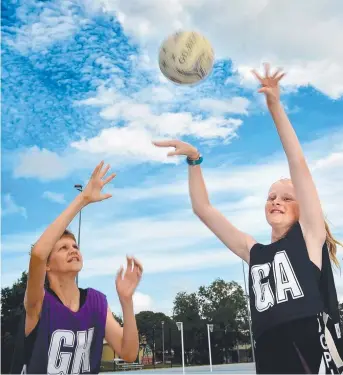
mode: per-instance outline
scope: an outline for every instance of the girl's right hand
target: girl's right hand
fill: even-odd
[[[103,169],[104,163],[103,160],[94,170],[88,183],[82,193],[81,193],[86,203],[86,204],[103,201],[104,200],[112,197],[111,194],[102,193],[103,187],[109,183],[116,175],[113,173],[107,177],[105,177],[110,168],[109,164],[105,169]]]
[[[152,142],[155,146],[160,147],[174,147],[176,151],[172,151],[167,154],[167,156],[183,155],[187,156],[190,160],[195,160],[199,159],[200,154],[196,148],[190,144],[186,143],[179,140],[170,140],[166,141],[154,141]]]

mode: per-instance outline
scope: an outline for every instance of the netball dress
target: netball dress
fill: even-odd
[[[335,292],[333,278],[330,282],[331,266],[326,245],[323,248],[323,267],[321,271],[310,261],[300,224],[296,222],[285,237],[269,245],[255,244],[252,248],[250,254],[249,277],[249,285],[252,326],[255,341],[256,367],[258,373],[340,373],[338,359],[340,351],[337,347],[337,335],[331,340],[329,348],[326,337],[328,317],[330,313],[327,302],[323,298],[329,288],[331,295],[331,311],[338,311],[338,305],[334,301]],[[335,350],[337,355],[333,359]]]
[[[99,373],[105,330],[107,311],[107,301],[105,295],[93,289],[88,288],[86,298],[83,304],[77,312],[71,311],[68,307],[64,306],[58,298],[50,292],[46,290],[39,322],[29,361],[27,361],[21,373],[47,374],[68,374]]]

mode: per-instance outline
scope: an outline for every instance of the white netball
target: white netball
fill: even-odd
[[[197,83],[203,80],[209,75],[212,70],[214,61],[214,54],[213,49],[209,41],[202,35],[197,32],[191,31],[183,31],[181,32],[177,32],[167,38],[161,45],[159,53],[159,64],[161,71],[166,78],[175,83],[184,85]]]

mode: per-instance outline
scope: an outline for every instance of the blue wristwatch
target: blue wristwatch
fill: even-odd
[[[199,158],[195,160],[189,159],[187,156],[186,160],[187,162],[190,166],[199,165],[202,163],[203,159],[204,158],[200,155],[199,154]]]

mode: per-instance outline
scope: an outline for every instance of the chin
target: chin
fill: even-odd
[[[280,215],[276,216],[275,216],[272,215],[267,218],[268,223],[273,227],[274,226],[287,225],[288,221],[287,218]]]
[[[83,267],[83,265],[81,264],[75,264],[71,266],[70,266],[68,271],[71,272],[77,272],[77,273],[81,271]]]

